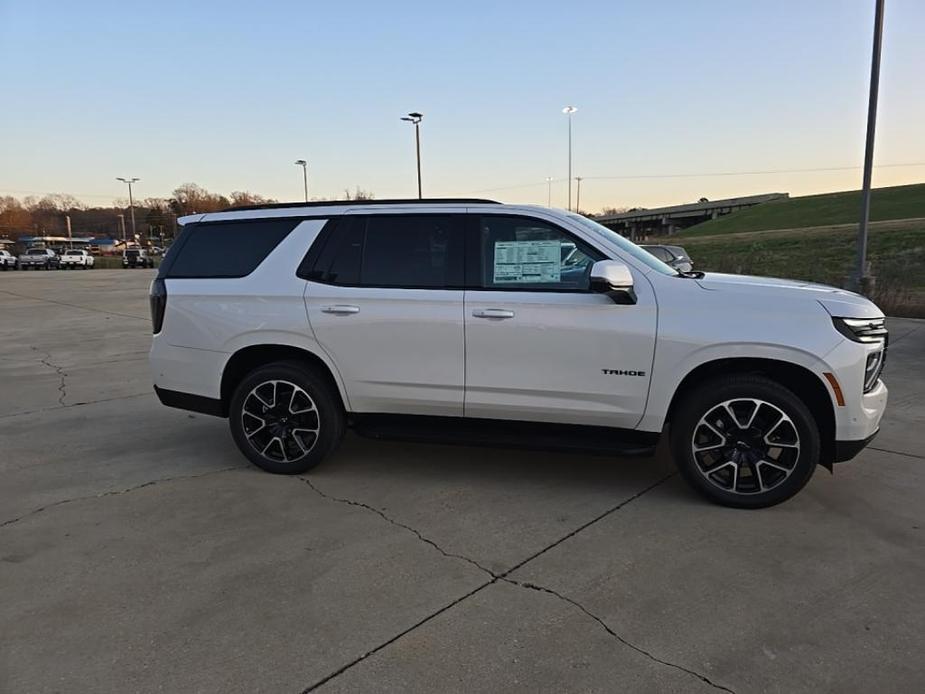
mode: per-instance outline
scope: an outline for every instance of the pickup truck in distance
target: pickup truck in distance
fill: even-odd
[[[269,204],[184,217],[182,231],[162,263],[149,293],[154,337],[149,359],[156,391],[163,404],[228,418],[236,446],[255,465],[275,474],[302,474],[319,464],[337,446],[347,426],[373,436],[603,450],[618,455],[646,455],[664,435],[678,469],[694,489],[717,504],[753,509],[780,503],[802,490],[817,468],[854,458],[878,432],[888,395],[881,376],[888,339],[883,312],[866,298],[844,290],[805,282],[677,270],[606,227],[573,212],[471,199]]]
[[[25,270],[30,268],[47,270],[60,268],[60,259],[58,255],[50,249],[40,248],[31,248],[19,256],[19,264],[21,269]]]
[[[88,251],[81,249],[71,249],[64,252],[60,259],[61,267],[67,269],[72,268],[89,269],[94,267],[94,257]]]

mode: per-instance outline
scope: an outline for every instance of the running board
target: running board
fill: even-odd
[[[369,438],[541,450],[549,450],[601,454],[624,457],[651,456],[660,436],[656,433],[606,427],[503,420],[381,414],[364,414],[351,416],[351,427],[361,436]]]

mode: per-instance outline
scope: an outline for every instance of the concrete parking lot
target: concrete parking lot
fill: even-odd
[[[82,273],[0,273],[0,692],[329,692],[918,691],[925,689],[925,420],[925,321],[890,320],[891,346],[886,376],[892,396],[881,435],[858,459],[829,473],[821,468],[803,494],[774,509],[748,513],[711,506],[687,490],[663,452],[654,459],[619,460],[570,454],[368,441],[349,434],[334,457],[305,478],[272,476],[249,466],[233,447],[226,421],[163,408],[152,393],[147,370],[149,271],[96,270]]]

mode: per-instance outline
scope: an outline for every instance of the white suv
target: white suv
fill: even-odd
[[[154,336],[150,358],[156,390],[163,404],[229,418],[233,437],[245,457],[274,473],[302,473],[318,464],[339,442],[347,425],[370,435],[604,450],[619,454],[650,453],[666,427],[674,458],[686,480],[714,502],[741,507],[762,507],[788,499],[806,485],[816,467],[853,458],[876,435],[888,392],[880,378],[888,340],[882,312],[866,298],[839,289],[800,282],[708,273],[681,274],[618,234],[582,216],[560,210],[462,199],[270,205],[187,217],[150,290]]]

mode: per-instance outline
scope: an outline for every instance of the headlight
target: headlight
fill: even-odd
[[[865,319],[857,319],[833,317],[833,322],[836,329],[848,338],[856,342],[866,343],[885,342],[888,334],[885,324],[885,318]]]
[[[864,393],[868,392],[874,388],[883,370],[888,342],[888,332],[885,326],[885,318],[866,319],[833,318],[834,327],[849,339],[853,341],[865,344],[879,344],[880,348],[868,354],[865,365],[864,384]]]

